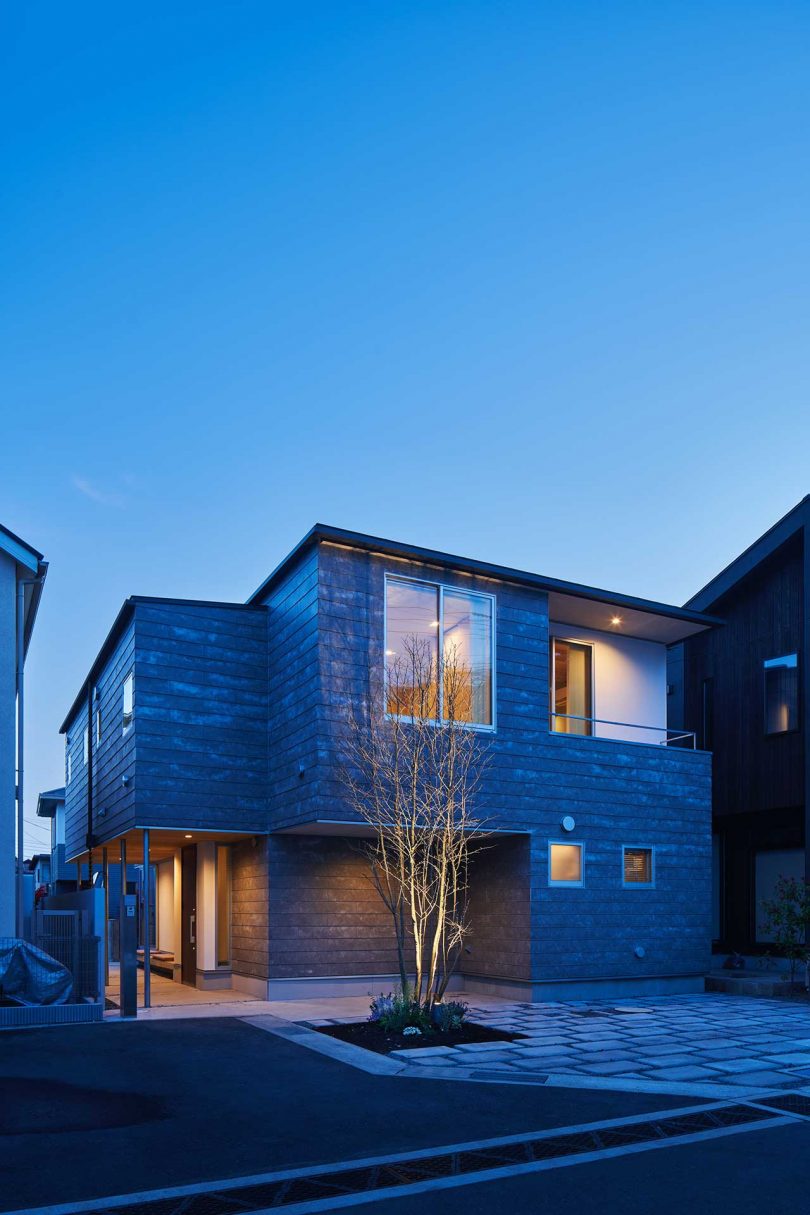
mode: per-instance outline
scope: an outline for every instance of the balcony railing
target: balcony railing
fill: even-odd
[[[615,739],[621,741],[676,747],[697,750],[697,741],[695,732],[658,727],[568,714],[550,713],[550,730],[555,733],[576,737],[593,738],[604,740]],[[595,731],[594,727],[600,725],[625,730],[635,730],[654,737],[627,738],[622,735]],[[557,721],[577,722],[582,723],[583,729],[561,729],[556,726]]]

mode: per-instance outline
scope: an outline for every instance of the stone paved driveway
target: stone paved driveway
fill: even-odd
[[[410,1063],[433,1068],[462,1067],[509,1073],[538,1073],[561,1077],[639,1082],[641,1086],[676,1083],[737,1085],[747,1088],[802,1088],[810,1085],[810,1004],[709,993],[691,996],[658,997],[619,1004],[604,1002],[578,1002],[527,1004],[471,998],[469,1016],[477,1022],[526,1035],[514,1042],[411,1049],[394,1054]]]

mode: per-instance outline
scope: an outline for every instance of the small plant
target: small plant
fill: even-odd
[[[449,1002],[434,1005],[433,1012],[433,1022],[437,1030],[442,1033],[462,1029],[469,1008],[468,1004],[462,1001],[447,1001]]]
[[[414,998],[410,987],[395,993],[381,995],[372,1001],[369,1020],[378,1023],[384,1031],[395,1033],[404,1033],[410,1028],[421,1032],[430,1028],[429,1014]]]
[[[417,1026],[409,1025],[404,1028],[402,1032],[404,1037],[405,1036],[421,1035],[422,1031]]]
[[[810,927],[810,885],[803,879],[781,876],[776,883],[773,898],[762,902],[768,931],[773,934],[778,954],[790,961],[790,981],[794,982],[797,963],[807,963],[810,956],[807,940],[807,934]]]

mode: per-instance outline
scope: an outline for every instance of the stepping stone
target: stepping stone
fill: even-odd
[[[717,1073],[706,1067],[695,1065],[688,1066],[676,1066],[657,1069],[655,1073],[655,1078],[676,1081],[689,1081],[712,1080],[717,1081]]]
[[[810,1053],[804,1052],[802,1053],[768,1054],[767,1059],[770,1064],[782,1063],[799,1065],[800,1064],[810,1065]]]
[[[772,1067],[772,1061],[764,1059],[744,1058],[731,1061],[714,1061],[712,1065],[719,1071],[728,1073],[732,1075],[744,1074],[756,1071],[762,1071]]]
[[[419,1059],[436,1056],[443,1056],[454,1053],[455,1047],[440,1045],[440,1046],[413,1048],[401,1048],[389,1053],[404,1059]]]
[[[590,1064],[584,1066],[581,1070],[587,1074],[608,1076],[613,1075],[624,1074],[632,1070],[634,1062],[630,1059],[616,1061]]]

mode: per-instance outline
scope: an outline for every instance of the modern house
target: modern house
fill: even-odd
[[[68,885],[76,887],[76,868],[67,865],[65,858],[65,791],[63,787],[42,792],[38,796],[36,813],[38,817],[49,820],[50,830],[50,856],[51,860],[49,882],[54,889],[64,888]]]
[[[465,988],[524,998],[699,990],[710,960],[711,758],[682,721],[667,729],[667,647],[713,629],[715,616],[318,524],[243,605],[135,597],[126,600],[62,725],[66,741],[66,860],[125,858],[155,869],[155,897],[145,932],[186,984],[233,988],[269,998],[387,990],[396,982],[396,951],[388,915],[374,890],[358,841],[368,830],[346,804],[339,771],[347,714],[414,636],[437,655],[453,645],[474,674],[464,714],[491,756],[479,798],[491,834],[471,869],[470,942],[459,971]]]
[[[24,664],[40,600],[47,567],[41,554],[0,524],[0,938],[22,935],[24,901],[22,848],[17,849],[18,826],[22,819],[24,732]]]
[[[713,753],[713,937],[715,951],[757,955],[767,950],[772,941],[761,904],[772,896],[778,876],[810,877],[808,817],[810,810],[810,769],[807,764],[810,689],[810,499],[806,497],[688,601],[689,609],[721,614],[725,627],[689,637],[670,654],[670,722],[686,719],[697,725],[700,745]]]

